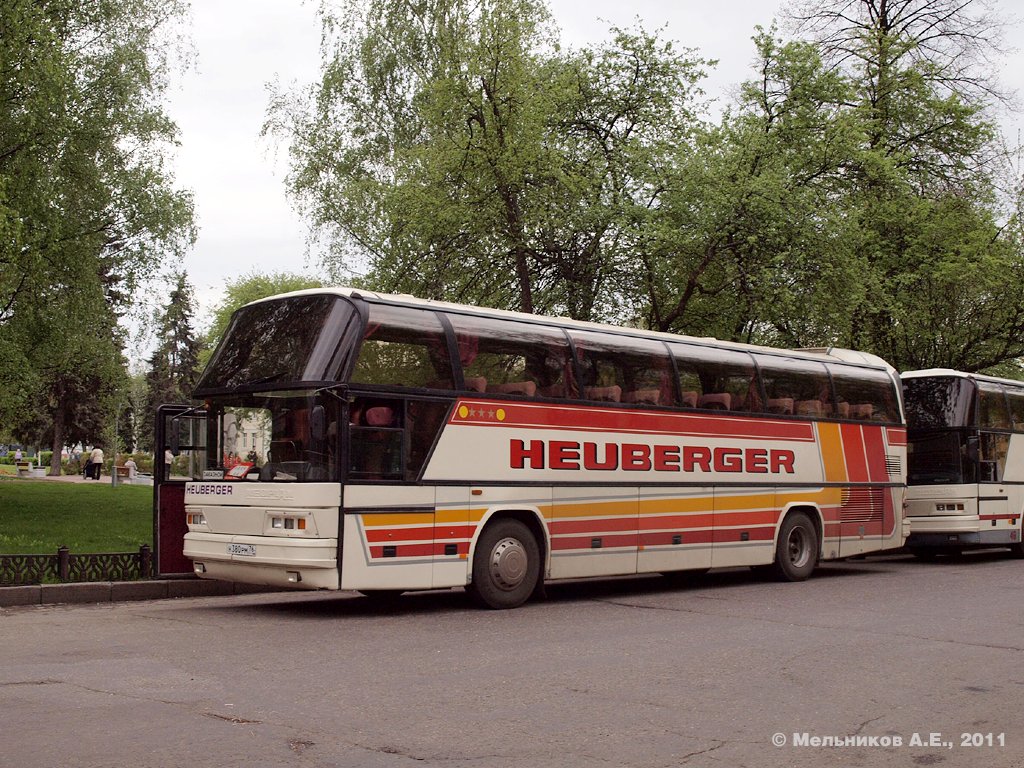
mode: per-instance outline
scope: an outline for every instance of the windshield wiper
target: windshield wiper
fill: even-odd
[[[287,372],[283,371],[246,382],[245,386],[253,386],[261,384],[273,382],[285,376]]]

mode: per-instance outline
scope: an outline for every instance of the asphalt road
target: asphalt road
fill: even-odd
[[[1024,563],[1000,552],[930,563],[891,556],[826,565],[808,583],[775,585],[743,569],[713,573],[674,587],[659,577],[551,586],[548,599],[508,612],[479,611],[459,592],[407,595],[388,608],[351,593],[287,593],[76,606],[34,606],[0,609],[0,766],[481,766],[980,766],[1024,765],[1024,628],[1020,610]]]

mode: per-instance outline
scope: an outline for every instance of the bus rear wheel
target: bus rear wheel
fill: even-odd
[[[538,584],[541,570],[540,549],[535,537],[526,525],[516,519],[501,519],[487,525],[477,543],[472,566],[472,580],[468,588],[469,593],[478,604],[491,609],[509,609],[521,605],[531,596]]]
[[[784,581],[803,581],[809,577],[817,564],[820,545],[816,526],[806,513],[798,512],[787,516],[780,529],[772,571],[777,578]]]
[[[1016,543],[1011,544],[1009,548],[1013,556],[1017,558],[1020,558],[1024,557],[1024,528],[1017,531],[1017,535],[1018,539]]]

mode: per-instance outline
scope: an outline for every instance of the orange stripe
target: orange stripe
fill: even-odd
[[[844,482],[848,479],[843,451],[843,445],[840,433],[840,425],[831,423],[819,423],[817,426],[821,452],[824,464],[825,478],[826,482]]]

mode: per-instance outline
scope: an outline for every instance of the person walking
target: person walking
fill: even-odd
[[[100,480],[101,473],[104,459],[104,455],[102,450],[98,445],[92,449],[89,461],[90,461],[90,476],[95,480]]]

